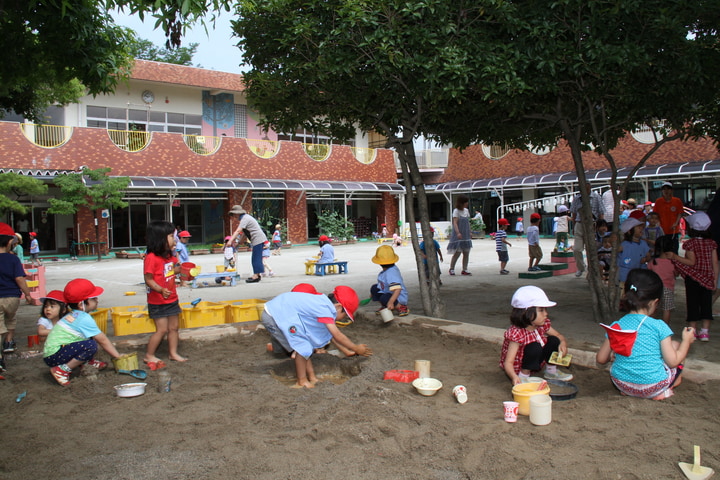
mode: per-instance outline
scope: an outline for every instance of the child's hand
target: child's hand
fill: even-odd
[[[364,344],[359,344],[361,345],[357,345],[354,352],[361,356],[369,356],[373,354],[372,350],[366,345]]]
[[[695,333],[695,329],[691,327],[687,327],[683,329],[682,336],[682,340],[687,342],[692,343],[696,340]]]
[[[164,299],[170,298],[169,297],[171,293],[169,289],[165,288],[163,288],[161,293]]]

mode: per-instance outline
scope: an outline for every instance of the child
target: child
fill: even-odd
[[[669,324],[671,312],[675,308],[674,299],[674,294],[676,271],[675,266],[670,259],[672,256],[674,247],[672,239],[669,237],[660,236],[655,243],[655,258],[648,263],[648,269],[657,273],[663,283],[663,288],[662,305],[663,315],[662,319]]]
[[[283,293],[266,303],[262,316],[262,322],[272,339],[272,350],[276,352],[285,351],[294,359],[297,380],[294,388],[313,388],[318,381],[313,368],[311,357],[316,349],[324,347],[332,340],[345,348],[363,356],[372,355],[372,350],[364,344],[356,345],[339,331],[335,321],[341,321],[346,317],[353,321],[359,302],[357,294],[352,288],[345,286],[337,286],[329,296],[298,292]]]
[[[44,342],[52,329],[63,316],[70,312],[65,299],[63,291],[55,290],[48,293],[46,297],[42,298],[43,303],[41,311],[41,315],[37,323],[37,330],[40,340]]]
[[[517,217],[517,221],[515,227],[515,232],[518,237],[522,236],[524,232],[524,228],[523,221],[522,217]]]
[[[226,243],[232,238],[229,236],[225,236],[225,246],[223,250],[224,258],[224,266],[226,271],[229,269],[235,268],[235,246],[231,243]]]
[[[44,346],[43,359],[47,366],[51,367],[50,372],[53,377],[62,387],[70,384],[70,376],[73,369],[84,364],[102,370],[107,367],[107,363],[94,358],[97,352],[99,344],[113,359],[121,356],[108,338],[99,328],[92,317],[87,312],[97,309],[98,303],[97,297],[102,294],[104,290],[85,279],[71,280],[64,288],[63,295],[69,310],[50,331]]]
[[[187,245],[191,236],[189,232],[185,230],[178,232],[179,241],[175,248],[176,248],[178,259],[181,264],[190,261],[189,256]]]
[[[178,354],[179,332],[179,315],[181,311],[176,290],[175,275],[181,272],[177,257],[173,255],[175,244],[174,227],[171,223],[164,221],[154,221],[147,226],[147,254],[144,260],[143,274],[147,290],[148,314],[155,324],[156,332],[152,334],[148,341],[144,362],[153,371],[167,365],[155,355],[156,351],[163,339],[167,335],[169,358],[174,361],[183,362],[187,360]]]
[[[595,238],[598,249],[602,243],[606,233],[608,232],[608,224],[606,220],[602,219],[598,219],[595,223]]]
[[[609,278],[609,272],[611,264],[612,252],[612,247],[614,238],[615,238],[611,232],[606,232],[602,240],[602,244],[598,248],[598,256],[599,264],[602,270],[603,276],[603,280],[607,281]]]
[[[320,257],[317,262],[318,264],[333,263],[335,259],[334,249],[331,243],[331,239],[325,235],[320,235],[319,240],[320,250],[318,255]]]
[[[621,224],[621,231],[624,235],[624,239],[621,244],[618,250],[617,263],[618,267],[620,287],[622,288],[622,284],[626,279],[629,271],[636,268],[646,268],[645,264],[651,259],[651,252],[647,243],[641,240],[642,234],[644,230],[644,223],[635,218],[630,217]]]
[[[568,215],[568,207],[564,205],[559,205],[557,208],[558,217],[557,215],[556,238],[556,243],[555,248],[557,252],[564,252],[569,247],[568,239],[570,218]]]
[[[648,226],[644,229],[643,238],[648,244],[652,250],[655,250],[656,241],[664,235],[664,231],[659,224],[660,220],[659,214],[655,212],[650,212],[647,217]]]
[[[537,213],[533,213],[530,218],[531,220],[531,225],[527,231],[527,235],[529,255],[529,265],[528,270],[529,272],[540,271],[539,263],[543,256],[543,252],[539,243],[539,226],[541,219],[541,215]]]
[[[39,249],[39,243],[37,239],[37,232],[28,232],[31,239],[30,250],[31,257],[33,266],[39,266],[43,264],[39,258],[40,247]]]
[[[382,230],[381,231],[381,238],[388,238],[389,234],[387,227],[385,223],[382,223],[381,226]]]
[[[281,225],[277,224],[273,233],[272,237],[273,255],[281,255]]]
[[[656,273],[648,270],[634,269],[629,272],[625,286],[623,301],[630,312],[609,327],[604,325],[608,335],[596,356],[596,361],[601,364],[613,361],[610,374],[613,383],[623,395],[660,400],[673,396],[673,389],[681,383],[682,363],[686,357],[691,343],[695,340],[693,328],[684,328],[681,343],[672,340],[673,333],[665,322],[651,317],[659,302],[663,291],[663,282]]]
[[[25,279],[26,274],[20,261],[14,254],[10,253],[11,245],[15,240],[15,232],[7,223],[0,223],[0,337],[3,341],[2,348],[3,353],[10,353],[16,351],[16,344],[14,337],[16,326],[16,314],[19,307],[21,294],[24,294],[27,304],[34,303]],[[6,369],[2,356],[0,356],[0,373]]]
[[[509,260],[509,256],[507,246],[512,246],[510,242],[507,239],[506,231],[509,226],[509,221],[505,218],[500,218],[498,221],[498,230],[495,234],[496,251],[500,262],[500,274],[505,275],[511,273],[505,268]]]
[[[399,316],[406,316],[410,313],[407,306],[408,300],[408,292],[403,281],[399,268],[394,264],[400,259],[391,246],[383,245],[376,249],[376,253],[372,260],[373,263],[378,264],[382,267],[382,271],[378,274],[377,283],[372,285],[370,292],[372,300],[381,303],[379,311],[385,308],[392,310],[397,309]]]
[[[17,256],[21,263],[24,263],[24,253],[22,245],[23,239],[22,240],[22,235],[19,233],[15,233],[16,241],[14,242],[14,246],[11,253],[13,253]]]
[[[424,269],[426,277],[428,283],[430,282],[429,267],[428,268],[427,258],[424,239],[419,245],[419,248],[422,253]],[[440,245],[434,238],[435,229],[431,227],[431,237],[436,249],[436,254],[439,258],[439,262],[441,263],[444,261]],[[439,284],[442,285],[442,281],[440,279]]]
[[[566,338],[553,328],[548,317],[547,308],[555,306],[556,302],[550,301],[543,290],[535,286],[525,286],[519,288],[512,297],[511,304],[513,308],[510,318],[512,325],[505,331],[500,361],[500,365],[514,385],[527,381],[533,372],[539,372],[545,364],[544,378],[565,381],[572,381],[573,375],[558,370],[557,365],[546,364],[553,352],[558,351],[563,355],[567,354]]]
[[[392,239],[392,243],[393,247],[399,247],[403,245],[403,243],[402,239],[397,233],[393,233]]]
[[[271,268],[269,264],[269,258],[271,254],[270,249],[270,241],[265,241],[262,254],[262,258],[264,269],[263,276],[271,277],[275,275]]]
[[[703,323],[696,339],[705,342],[709,341],[709,329],[712,318],[712,296],[717,284],[719,269],[718,265],[717,244],[711,239],[709,230],[711,221],[708,215],[703,212],[697,212],[685,219],[689,229],[690,240],[684,242],[682,246],[685,251],[685,257],[680,257],[676,254],[669,256],[684,279],[686,288],[687,322],[690,327],[696,328],[699,321]]]

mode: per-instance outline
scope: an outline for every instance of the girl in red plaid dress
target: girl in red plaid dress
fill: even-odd
[[[550,301],[542,289],[534,286],[525,286],[518,289],[513,296],[511,302],[513,309],[511,313],[511,326],[506,330],[501,354],[500,365],[514,385],[528,381],[532,372],[540,371],[549,359],[553,352],[560,351],[564,357],[567,352],[567,344],[564,336],[552,328],[548,317],[547,308],[555,306],[556,302]],[[566,381],[572,380],[573,376],[558,369],[556,365],[546,364],[544,378]]]

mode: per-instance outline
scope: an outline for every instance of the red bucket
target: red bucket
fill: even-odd
[[[191,281],[194,277],[190,274],[190,272],[193,268],[197,268],[195,264],[190,262],[185,262],[181,264],[181,277],[186,279]]]
[[[384,372],[384,380],[393,380],[396,382],[405,383],[409,383],[418,378],[420,372],[408,370],[390,370]]]

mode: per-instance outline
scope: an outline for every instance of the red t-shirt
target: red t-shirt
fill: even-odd
[[[151,273],[155,282],[162,287],[171,291],[170,295],[167,299],[163,298],[162,294],[147,287],[147,303],[155,305],[170,304],[178,300],[176,289],[174,267],[178,261],[178,257],[163,258],[149,252],[144,259],[143,275]]]
[[[666,235],[671,234],[679,233],[679,229],[677,226],[673,228],[678,215],[683,213],[683,203],[678,197],[672,197],[670,202],[666,201],[664,197],[660,197],[655,202],[652,211],[658,213],[660,220],[660,225]]]

